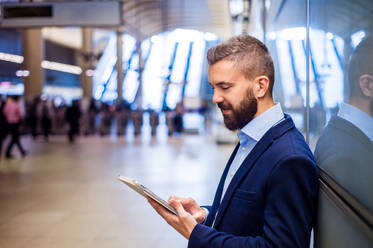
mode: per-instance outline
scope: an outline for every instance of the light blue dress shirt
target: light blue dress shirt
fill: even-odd
[[[248,155],[257,143],[264,135],[269,129],[284,120],[284,114],[282,109],[280,103],[278,103],[263,113],[252,120],[241,129],[237,134],[240,144],[239,148],[233,161],[229,169],[224,185],[222,196],[220,200],[221,202],[227,189],[232,179],[244,160]]]
[[[368,136],[371,141],[373,141],[373,117],[364,112],[357,108],[349,104],[345,103],[341,103],[339,111],[337,115],[342,118],[348,121],[357,127],[367,136]]]

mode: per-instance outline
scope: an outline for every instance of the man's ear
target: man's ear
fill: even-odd
[[[269,87],[269,78],[266,76],[259,76],[255,79],[254,83],[255,82],[253,91],[255,96],[257,99],[262,98],[265,96],[268,91]]]
[[[365,97],[373,98],[373,76],[368,74],[365,74],[360,76],[359,83],[361,91]]]

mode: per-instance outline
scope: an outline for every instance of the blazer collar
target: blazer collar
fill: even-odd
[[[223,199],[219,207],[218,213],[215,221],[214,226],[218,226],[228,206],[234,192],[240,183],[244,178],[248,174],[259,157],[270,147],[274,140],[278,139],[280,137],[285,133],[294,128],[294,124],[290,116],[285,114],[285,119],[281,122],[267,131],[264,135],[258,142],[253,149],[245,159],[235,175],[232,180],[228,187]]]

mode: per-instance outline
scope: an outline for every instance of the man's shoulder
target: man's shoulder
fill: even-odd
[[[316,171],[316,163],[313,155],[302,134],[293,126],[285,131],[280,135],[274,138],[271,143],[259,158],[258,163],[261,165],[257,168],[263,172],[263,169],[269,173],[273,171],[277,168],[285,166],[289,164],[292,165],[297,165],[297,168],[301,170],[305,169],[307,171],[311,170]]]
[[[363,147],[372,147],[372,143],[366,135],[357,127],[350,122],[344,119],[337,116],[333,116],[332,118],[324,129],[317,143],[316,147],[315,154],[324,153],[330,151],[338,153],[342,152],[344,153],[353,150],[360,149]]]
[[[275,154],[275,156],[281,157],[281,158],[289,156],[308,157],[313,161],[313,156],[311,151],[303,136],[299,130],[293,125],[280,135],[274,138],[273,143],[270,147],[270,151]],[[277,127],[273,127],[273,131],[275,131]]]
[[[345,119],[336,116],[331,119],[321,135],[316,145],[315,154],[317,163],[322,167],[330,165],[349,166],[352,164],[366,163],[365,161],[371,160],[373,156],[370,151],[373,149],[373,144],[365,134],[357,127]]]

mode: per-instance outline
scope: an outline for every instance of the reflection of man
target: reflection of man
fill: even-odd
[[[327,173],[350,193],[354,195],[359,201],[367,206],[373,211],[372,183],[373,175],[373,37],[369,37],[362,41],[357,47],[351,57],[348,69],[348,75],[350,90],[350,97],[348,103],[342,103],[337,115],[332,117],[320,138],[316,147],[315,154],[317,162]]]
[[[170,196],[169,202],[178,211],[178,216],[172,215],[155,202],[149,199],[150,203],[164,219],[180,233],[189,240],[188,247],[308,247],[313,221],[318,184],[317,180],[318,176],[313,157],[302,136],[295,127],[290,117],[283,114],[280,104],[273,104],[272,91],[274,80],[274,70],[272,60],[265,45],[258,40],[248,35],[241,35],[210,49],[208,53],[209,66],[209,79],[214,91],[213,102],[217,103],[223,114],[225,125],[232,130],[239,129],[238,136],[240,142],[236,147],[224,171],[217,190],[213,204],[209,209],[208,214],[196,204],[194,200]]]

